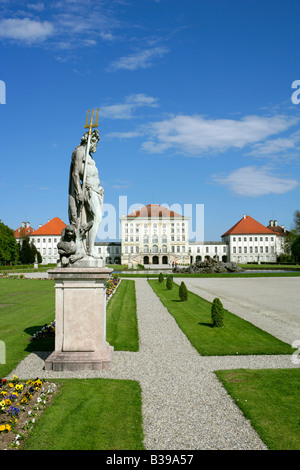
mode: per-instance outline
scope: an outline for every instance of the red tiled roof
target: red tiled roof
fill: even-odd
[[[34,233],[34,228],[30,227],[22,227],[22,226],[20,227],[14,231],[14,235],[16,239],[23,238],[32,235],[33,231]]]
[[[31,234],[32,236],[39,235],[61,235],[63,228],[67,226],[66,225],[60,218],[56,217],[35,231]]]
[[[226,235],[233,234],[273,234],[275,233],[251,217],[246,215],[226,232],[222,235],[222,237]]]
[[[128,217],[153,217],[164,217],[171,218],[178,217],[182,218],[183,216],[162,206],[158,204],[148,204],[135,212],[128,215]]]

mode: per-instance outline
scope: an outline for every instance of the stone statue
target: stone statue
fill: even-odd
[[[76,243],[76,230],[74,226],[70,225],[68,225],[62,230],[61,239],[57,246],[59,255],[60,255],[60,262],[62,266],[66,266],[69,264],[70,260],[69,258],[76,253],[77,248]]]
[[[95,251],[95,242],[98,229],[102,219],[103,211],[104,188],[100,186],[99,174],[94,160],[91,154],[96,152],[97,145],[100,140],[98,130],[94,130],[91,134],[89,140],[89,132],[85,133],[81,139],[81,143],[75,149],[72,154],[69,183],[69,219],[70,223],[76,230],[77,237],[76,239],[78,243],[86,253],[85,254],[94,258],[99,258]],[[73,263],[77,259],[82,258],[82,251],[80,251],[79,258],[75,255],[69,260]],[[82,236],[88,233],[88,240],[86,245],[85,237]],[[90,140],[89,149],[86,148]]]

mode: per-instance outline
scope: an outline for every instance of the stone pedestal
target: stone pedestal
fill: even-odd
[[[113,354],[113,347],[106,342],[106,284],[112,270],[104,267],[90,267],[88,263],[82,262],[68,268],[58,268],[48,271],[51,278],[55,280],[55,351],[45,360],[45,369],[56,371],[92,370],[102,370],[110,367]]]

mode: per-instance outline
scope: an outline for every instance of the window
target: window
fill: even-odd
[[[247,237],[244,237],[244,241],[247,241]]]
[[[236,240],[236,237],[233,237],[233,242],[237,241]]]
[[[239,237],[238,239],[239,243],[241,241],[241,237]]]
[[[209,253],[209,247],[206,247],[206,253]]]
[[[215,253],[217,253],[218,249],[217,250],[217,245],[215,248]]]
[[[260,241],[263,241],[263,237],[260,237]]]
[[[162,245],[162,251],[163,253],[167,253],[167,245]]]
[[[153,253],[158,253],[158,246],[157,245],[153,245],[152,250]]]
[[[136,246],[136,252],[138,255],[139,251],[139,246]]]
[[[152,243],[158,243],[158,239],[157,235],[153,235],[152,239]]]
[[[146,245],[149,241],[149,237],[146,235],[144,235],[143,239],[143,243],[146,243]]]
[[[177,246],[177,252],[180,252],[180,246]]]
[[[236,247],[233,247],[233,253],[236,253]]]
[[[242,250],[240,246],[239,249],[239,253],[242,253]]]
[[[268,246],[266,246],[265,249],[266,253],[268,253]]]
[[[197,253],[200,253],[200,247],[197,247]]]
[[[260,247],[260,253],[263,253],[263,247]]]
[[[253,253],[253,248],[254,247],[250,246],[250,253]]]
[[[256,245],[255,249],[255,253],[258,253],[258,247]]]
[[[247,253],[247,247],[244,247],[244,253]]]
[[[144,253],[148,253],[149,251],[149,249],[148,245],[144,245],[143,249]]]
[[[132,253],[133,255],[134,249],[133,248],[135,247],[131,246],[130,249],[130,253]]]

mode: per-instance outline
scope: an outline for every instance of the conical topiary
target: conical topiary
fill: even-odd
[[[164,281],[164,277],[162,273],[160,273],[159,276],[158,280],[160,284],[161,283]]]
[[[211,309],[211,315],[212,323],[213,327],[223,327],[224,325],[223,321],[224,319],[224,311],[223,306],[219,298],[215,298],[213,301]]]
[[[179,297],[181,301],[187,301],[188,297],[188,291],[184,282],[182,281],[179,288]]]
[[[172,290],[173,286],[173,283],[170,276],[168,275],[167,277],[166,286],[168,290]]]

